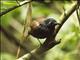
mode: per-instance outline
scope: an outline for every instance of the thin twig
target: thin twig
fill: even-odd
[[[20,4],[21,3],[17,0],[16,1],[19,6]]]
[[[32,2],[30,1],[24,1],[22,2],[18,5],[16,5],[0,13],[0,16],[2,16],[15,9],[26,4]]]
[[[79,9],[79,5],[78,3],[76,10],[77,17],[79,22],[79,26],[80,24],[80,20],[79,11],[80,13]]]
[[[26,38],[28,34],[28,29],[29,31],[28,27],[30,26],[27,26],[31,24],[30,23],[32,16],[31,18],[32,13],[31,6],[31,1],[28,5],[28,9],[27,7],[28,10],[26,14],[26,17],[24,23],[24,28],[22,34],[22,41],[23,43]],[[17,55],[17,59],[19,57],[20,49],[20,45],[18,48]],[[20,40],[20,42],[21,42],[21,41]],[[31,53],[30,52],[30,54],[31,54]]]
[[[21,49],[19,45],[16,56],[16,60],[19,56],[20,52]]]
[[[56,31],[55,36],[56,36],[62,26],[66,21],[72,13],[76,10],[77,4],[77,2],[74,2],[72,8],[71,6],[71,10],[67,11],[65,12],[67,12],[65,17],[63,13],[62,16],[61,21],[62,19],[61,24],[60,27],[59,25]]]

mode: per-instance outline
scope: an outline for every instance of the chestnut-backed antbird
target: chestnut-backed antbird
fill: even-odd
[[[41,23],[35,22],[37,25],[37,27],[36,27],[29,32],[29,34],[30,34],[35,37],[39,39],[47,38],[48,37],[52,34],[53,34],[55,30],[55,26],[60,24],[56,22],[57,21],[52,18],[49,18],[45,20]],[[32,28],[33,28],[33,27],[32,26]]]

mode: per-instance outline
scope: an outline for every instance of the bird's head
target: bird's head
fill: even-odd
[[[45,24],[46,24],[48,28],[55,28],[56,25],[60,25],[60,23],[57,23],[55,19],[51,18],[47,18],[49,19],[45,20]]]

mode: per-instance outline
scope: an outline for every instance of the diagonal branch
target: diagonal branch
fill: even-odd
[[[79,14],[80,12],[79,7],[80,9],[79,2],[76,10],[76,13],[79,23],[80,26],[80,15]]]
[[[21,3],[10,8],[2,12],[0,12],[0,16],[2,16],[13,10],[26,4],[32,2],[30,1],[25,1],[21,2]]]
[[[69,11],[64,11],[68,13],[65,13],[65,16],[63,12],[61,20],[61,24],[57,29],[55,35],[56,36],[62,26],[70,16],[76,9],[77,5],[77,2],[74,2],[72,6]]]

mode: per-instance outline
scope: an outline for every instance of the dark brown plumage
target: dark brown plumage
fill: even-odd
[[[35,20],[35,24],[38,24],[33,28],[34,27],[30,27],[32,28],[30,32],[28,33],[35,37],[41,39],[49,37],[53,32],[54,34],[55,28],[55,26],[59,24],[60,23],[57,23],[53,18],[49,18],[45,20],[41,23],[40,23],[36,21]]]

